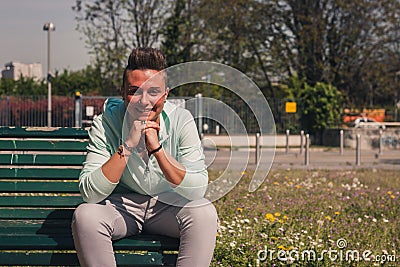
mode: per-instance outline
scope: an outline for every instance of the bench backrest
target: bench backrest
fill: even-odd
[[[82,164],[85,158],[88,135],[86,129],[76,128],[57,128],[53,129],[43,128],[27,128],[17,127],[13,128],[3,127],[0,130],[0,192],[2,196],[0,200],[0,219],[45,219],[52,215],[53,219],[60,219],[71,218],[73,210],[82,200],[78,190],[77,182]],[[60,212],[59,207],[65,208]]]

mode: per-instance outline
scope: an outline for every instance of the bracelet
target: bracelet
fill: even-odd
[[[136,148],[130,147],[121,139],[120,140],[120,145],[121,145],[128,151],[132,153],[134,152]]]
[[[161,143],[160,146],[157,148],[153,150],[148,153],[148,157],[149,157],[153,154],[159,151],[159,149],[160,151],[162,147]]]
[[[118,148],[117,153],[120,157],[121,158],[126,157],[124,156],[130,157],[132,153],[130,151],[129,154],[124,153],[125,147],[122,145],[121,144]]]

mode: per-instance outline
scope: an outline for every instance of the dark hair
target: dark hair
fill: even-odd
[[[159,50],[154,48],[145,47],[145,48],[140,47],[138,48],[134,48],[129,56],[128,63],[124,71],[123,76],[123,80],[122,85],[125,85],[126,74],[128,70],[131,71],[139,69],[139,70],[143,70],[148,69],[160,71],[167,67],[165,55]]]

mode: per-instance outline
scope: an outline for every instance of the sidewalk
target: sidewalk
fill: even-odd
[[[361,150],[361,162],[359,166],[356,165],[356,151],[353,149],[345,149],[343,155],[340,155],[338,148],[330,148],[310,148],[309,165],[305,166],[305,160],[304,149],[301,155],[299,148],[292,148],[287,154],[285,149],[276,149],[272,165],[272,169],[357,169],[389,169],[400,170],[400,150],[385,150],[380,156],[377,150]],[[254,170],[255,166],[255,149],[245,150],[231,151],[227,149],[219,149],[218,151],[212,150],[205,150],[206,159],[206,163],[211,170],[225,170],[230,162],[230,170],[239,170],[248,161],[247,167]],[[266,169],[270,167],[272,163],[264,161],[260,164],[259,168]]]

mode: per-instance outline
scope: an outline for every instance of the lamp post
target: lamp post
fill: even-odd
[[[51,83],[50,64],[50,33],[51,31],[55,31],[55,26],[52,22],[48,22],[44,24],[43,29],[43,30],[48,32],[47,37],[47,43],[48,41],[47,48],[47,76],[48,96],[48,109],[47,115],[48,127],[51,127],[52,104],[51,101]]]

